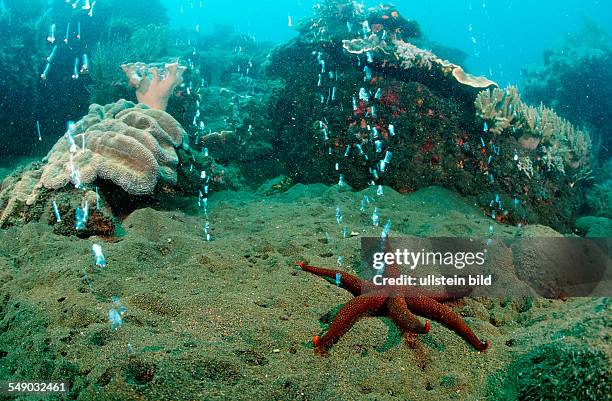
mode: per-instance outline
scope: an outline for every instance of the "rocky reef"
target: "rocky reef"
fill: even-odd
[[[277,133],[274,144],[290,178],[303,182],[345,183],[357,189],[370,185],[387,185],[402,193],[433,185],[440,185],[474,197],[486,213],[497,221],[515,223],[543,223],[564,231],[570,231],[577,211],[584,202],[581,189],[589,175],[591,154],[590,133],[574,127],[549,108],[533,108],[521,101],[516,89],[501,90],[490,79],[470,75],[461,66],[442,59],[425,47],[427,43],[415,21],[404,18],[394,6],[381,6],[367,10],[359,4],[345,1],[326,1],[319,5],[316,16],[302,23],[299,37],[273,51],[267,73],[284,80],[285,86],[273,108],[272,114]]]
[[[557,227],[563,227],[564,222],[570,222],[576,213],[571,211],[572,201],[576,210],[584,201],[579,188],[587,187],[592,177],[593,148],[589,132],[575,127],[568,121],[560,117],[551,109],[544,106],[532,107],[523,102],[516,87],[510,87],[504,90],[497,88],[479,93],[475,101],[477,114],[487,128],[494,141],[505,148],[506,152],[494,156],[498,163],[489,163],[490,174],[495,174],[499,179],[490,185],[500,191],[517,194],[516,199],[522,199],[522,204],[528,214],[542,215],[547,223]],[[514,174],[506,174],[507,170]]]
[[[578,223],[579,232],[603,232],[599,230],[585,229],[585,221],[595,221],[612,218],[609,204],[612,197],[612,186],[611,137],[609,133],[612,122],[610,111],[612,107],[612,74],[610,67],[612,60],[612,47],[609,33],[584,15],[582,28],[576,32],[568,33],[559,44],[543,53],[543,64],[527,67],[524,71],[524,97],[529,101],[542,104],[553,109],[571,122],[588,127],[593,136],[591,154],[593,161],[593,173],[589,178],[593,185],[586,189],[586,207],[583,213],[592,215],[598,219],[589,218]]]
[[[459,53],[429,42],[416,22],[401,15],[396,7],[383,5],[369,9],[352,1],[328,0],[318,4],[315,16],[300,23],[296,39],[272,49],[251,37],[220,29],[209,36],[190,32],[170,46],[164,35],[159,47],[147,53],[157,59],[122,65],[138,101],[150,107],[119,102],[111,106],[93,106],[72,136],[76,146],[84,144],[90,165],[76,153],[73,161],[85,182],[108,181],[129,196],[150,196],[163,184],[195,197],[200,189],[197,174],[209,168],[218,183],[237,189],[246,186],[254,188],[281,174],[292,182],[340,184],[357,189],[388,186],[403,194],[436,184],[470,197],[495,221],[514,224],[542,223],[564,232],[572,231],[577,213],[605,199],[602,186],[591,190],[595,141],[589,129],[575,126],[548,106],[533,107],[523,101],[516,88],[500,89],[490,78],[473,76],[458,64]],[[68,170],[72,144],[61,139],[42,166],[29,170],[30,180],[20,182],[25,194],[34,186],[55,191],[75,181]],[[101,66],[91,74],[104,95],[130,94],[126,85],[115,86],[116,54],[122,39],[132,41],[136,32],[115,19],[112,30],[122,34],[103,41],[96,59]],[[136,163],[121,165],[109,161],[127,148],[139,154]],[[160,15],[152,29],[162,29],[167,21]],[[149,46],[144,39],[132,48],[140,51]],[[19,180],[13,176],[5,186],[15,186]],[[182,64],[166,59],[171,54],[180,58]],[[452,62],[435,53],[454,55]],[[194,150],[180,149],[187,142]],[[182,134],[171,127],[179,124]],[[162,115],[153,109],[168,110]]]
[[[254,189],[267,180],[284,174],[284,166],[279,160],[273,144],[276,136],[270,110],[283,84],[275,77],[264,73],[271,44],[257,41],[251,36],[234,32],[228,27],[217,27],[210,35],[197,35],[189,31],[182,35],[178,45],[182,60],[187,60],[189,68],[185,74],[185,82],[177,91],[177,95],[170,99],[167,111],[178,119],[189,134],[192,147],[202,152],[208,151],[217,162],[225,166],[225,171],[235,175],[235,182]],[[194,47],[198,50],[194,55]]]
[[[576,124],[589,126],[595,136],[596,142],[600,142],[602,146],[595,150],[601,153],[600,158],[605,161],[612,155],[609,128],[612,124],[610,112],[612,108],[612,72],[610,68],[612,61],[612,42],[609,33],[587,17],[583,17],[583,25],[580,30],[570,33],[556,46],[543,53],[543,64],[524,68],[524,78],[525,98],[529,101],[542,104],[552,108],[562,116]]]
[[[124,100],[103,106],[95,104],[90,106],[89,113],[76,123],[69,126],[68,131],[55,145],[41,163],[35,163],[24,169],[15,172],[3,181],[0,191],[0,227],[44,219],[57,226],[57,231],[64,234],[76,234],[80,236],[102,235],[111,236],[115,234],[115,224],[120,217],[136,208],[159,202],[159,197],[165,194],[196,194],[202,186],[202,175],[210,177],[212,187],[223,187],[225,183],[225,171],[209,156],[193,152],[189,149],[187,135],[179,123],[166,112]],[[76,227],[79,217],[83,220],[81,228]]]

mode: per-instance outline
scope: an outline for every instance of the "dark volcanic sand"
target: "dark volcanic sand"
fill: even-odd
[[[520,357],[542,344],[586,346],[588,350],[600,350],[609,357],[610,299],[534,300],[530,303],[509,300],[467,299],[454,304],[478,336],[492,342],[488,351],[477,353],[455,334],[433,321],[430,334],[420,336],[421,351],[408,348],[388,321],[380,318],[361,319],[323,358],[312,353],[311,338],[326,329],[322,322],[352,295],[293,266],[299,260],[336,269],[338,254],[345,258],[343,269],[352,272],[352,262],[359,258],[360,236],[342,239],[335,218],[336,205],[341,207],[348,230],[362,235],[379,236],[381,229],[371,227],[372,205],[362,215],[357,208],[364,193],[339,192],[335,187],[297,185],[285,193],[269,197],[231,192],[215,194],[211,199],[211,223],[215,240],[207,243],[203,237],[203,217],[178,211],[137,210],[122,223],[127,234],[114,244],[95,239],[82,240],[54,235],[50,225],[40,223],[0,230],[0,379],[53,379],[73,382],[74,396],[84,400],[468,400],[500,399],[507,386],[505,377]],[[394,224],[390,235],[486,237],[489,221],[467,201],[441,188],[428,188],[406,196],[388,190],[377,202],[382,224],[390,217]],[[123,326],[114,332],[106,319],[115,294],[127,309]],[[104,269],[94,268],[90,249],[93,242],[101,243],[109,265]],[[525,227],[523,236],[559,236],[548,227]],[[495,225],[495,236],[513,236],[515,228]],[[83,280],[85,270],[91,282]]]

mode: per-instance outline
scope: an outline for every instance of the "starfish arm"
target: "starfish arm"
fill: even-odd
[[[422,324],[409,310],[405,299],[401,297],[394,297],[389,299],[387,303],[388,315],[394,322],[402,332],[404,334],[410,333],[419,334],[425,334],[429,332],[430,323]]]
[[[459,335],[467,342],[479,351],[483,351],[488,348],[488,341],[480,341],[466,323],[462,320],[460,316],[453,311],[448,307],[432,299],[424,297],[416,297],[412,298],[405,298],[408,308],[416,314],[426,317],[439,322]]]
[[[386,264],[385,267],[384,276],[387,277],[400,277],[401,273],[400,272],[397,264],[395,263],[391,263],[393,264]],[[392,247],[391,249],[391,245],[390,238],[387,236],[384,242],[384,246],[385,254],[394,253]]]
[[[303,262],[301,262],[297,265],[303,270],[322,277],[327,277],[336,280],[337,274],[340,274],[340,287],[347,290],[356,297],[362,294],[362,290],[364,290],[364,281],[355,276],[345,272],[337,270],[320,268],[307,265]]]
[[[326,333],[322,337],[314,336],[313,343],[317,352],[322,355],[346,333],[358,320],[369,312],[378,309],[383,306],[388,297],[381,293],[371,293],[369,294],[359,295],[348,302],[340,309]]]

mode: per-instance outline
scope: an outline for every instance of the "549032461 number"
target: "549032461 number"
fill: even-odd
[[[69,383],[64,382],[28,381],[0,381],[0,394],[20,394],[53,393],[66,393],[69,389]]]

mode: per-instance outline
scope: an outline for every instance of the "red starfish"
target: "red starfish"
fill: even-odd
[[[478,351],[483,351],[489,347],[489,341],[480,341],[460,316],[441,303],[456,298],[445,294],[435,294],[411,287],[405,286],[378,286],[371,282],[341,271],[308,266],[303,261],[298,264],[301,269],[322,277],[327,277],[337,281],[339,286],[351,292],[355,297],[347,303],[340,309],[328,330],[322,337],[314,336],[313,341],[316,352],[322,355],[334,344],[362,317],[370,313],[376,316],[389,316],[406,337],[428,333],[430,328],[429,320],[423,325],[413,314],[420,315],[439,322],[459,335]],[[389,265],[385,271],[385,277],[399,277],[399,271],[396,265]]]

